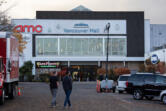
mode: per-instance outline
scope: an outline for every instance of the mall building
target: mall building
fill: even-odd
[[[25,41],[27,41],[26,48],[24,51],[23,56],[20,60],[20,66],[25,61],[31,60],[35,64],[33,69],[33,74],[38,74],[53,70],[57,67],[61,66],[61,68],[68,67],[79,70],[82,74],[96,74],[97,68],[101,67],[105,68],[106,59],[106,55],[107,37],[109,37],[109,58],[108,56],[109,64],[109,69],[116,68],[126,67],[133,71],[139,70],[138,69],[139,64],[144,63],[144,54],[150,52],[150,21],[144,19],[144,12],[140,11],[134,12],[126,12],[96,11],[92,11],[82,6],[80,6],[70,11],[36,11],[36,19],[13,19],[11,23],[15,25],[15,30],[22,33]],[[109,22],[110,24],[109,34],[105,31],[105,27]]]

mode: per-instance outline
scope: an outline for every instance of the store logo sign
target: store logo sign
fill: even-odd
[[[43,30],[41,25],[35,25],[37,26],[31,25],[16,25],[18,26],[14,27],[14,30],[17,32],[32,32],[30,31],[35,32],[39,33],[43,31],[41,30]]]
[[[79,24],[74,24],[74,28],[88,28],[90,26],[88,24],[82,23],[77,23]]]
[[[59,68],[60,64],[59,62],[53,61],[36,61],[36,68]]]
[[[155,54],[154,54],[151,56],[151,60],[152,64],[157,64],[159,61],[159,59],[157,55]]]

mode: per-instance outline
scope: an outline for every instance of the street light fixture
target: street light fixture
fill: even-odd
[[[109,49],[109,35],[110,23],[109,22],[106,24],[105,31],[107,31],[107,47],[106,60],[106,80],[108,80],[108,63]]]

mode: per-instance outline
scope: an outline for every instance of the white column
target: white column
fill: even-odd
[[[68,61],[68,67],[70,67],[70,61]]]
[[[60,38],[58,36],[58,56],[60,56]]]
[[[99,60],[98,62],[98,67],[102,66],[101,65],[101,62]]]
[[[124,68],[126,66],[126,62],[124,61],[123,60]]]

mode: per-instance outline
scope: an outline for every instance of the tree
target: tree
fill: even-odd
[[[15,30],[13,30],[13,36],[14,36],[18,39],[19,45],[19,55],[22,56],[23,52],[23,50],[27,47],[25,46],[27,43],[23,38],[22,34],[18,32]]]
[[[10,9],[11,9],[13,5],[5,9],[2,10],[4,11],[0,10],[0,31],[5,31],[12,32],[12,35],[18,39],[19,43],[19,55],[22,56],[23,52],[23,51],[26,47],[25,46],[27,43],[23,38],[22,34],[17,32],[16,30],[13,30],[14,25],[10,24],[10,16],[9,16],[5,13]],[[0,0],[0,8],[5,4],[7,3],[7,0]]]
[[[139,67],[139,72],[145,72],[146,66],[145,68],[145,64],[140,64]]]
[[[24,65],[19,69],[20,75],[20,77],[24,79],[26,76],[28,81],[32,81],[32,75],[33,63],[30,61],[24,62]]]
[[[145,64],[141,64],[139,67],[139,72],[148,72],[153,73],[160,72],[160,74],[164,74],[166,69],[165,67],[165,63],[163,62],[158,61],[158,63],[156,64],[152,64],[151,62],[151,58],[149,58],[145,60]]]
[[[158,63],[158,67],[157,65],[158,71],[162,74],[164,74],[166,70],[165,63],[166,62],[162,62]]]
[[[7,11],[11,8],[13,7],[11,6],[7,8],[5,10],[2,6],[7,3],[7,0],[0,0],[0,9],[1,7],[0,12],[0,31],[12,31],[12,25],[10,23],[10,16],[7,15]]]
[[[97,74],[102,75],[106,74],[106,70],[104,68],[100,68],[97,70]]]
[[[115,75],[119,76],[120,75],[126,74],[130,74],[130,70],[127,68],[117,68],[113,70],[115,74]]]

